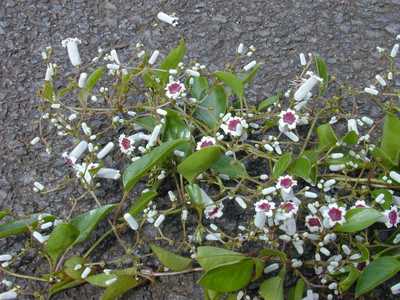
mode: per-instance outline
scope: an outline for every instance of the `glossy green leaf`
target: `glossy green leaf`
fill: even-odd
[[[342,141],[347,144],[350,145],[356,145],[358,142],[358,136],[356,132],[354,131],[350,131],[343,137]]]
[[[151,244],[150,246],[152,250],[162,264],[173,271],[181,271],[187,269],[191,264],[191,260],[192,259],[181,256],[169,251],[162,248],[154,244]]]
[[[342,279],[339,283],[339,288],[342,293],[345,292],[350,289],[355,282],[356,282],[359,277],[361,272],[358,269],[351,265],[348,266],[349,270],[349,271],[346,277]]]
[[[254,271],[252,279],[252,281],[254,281],[260,278],[264,273],[265,264],[264,260],[257,258],[253,258],[254,266]]]
[[[211,89],[208,95],[207,95],[202,99],[194,113],[194,116],[198,119],[202,121],[212,129],[215,129],[219,124],[220,114],[225,114],[227,107],[227,98],[223,87],[218,85]]]
[[[301,300],[305,297],[303,297],[305,289],[305,283],[303,279],[301,278],[300,277],[297,281],[296,285],[289,291],[289,295],[288,300]]]
[[[5,210],[1,210],[0,213],[0,220],[1,220],[5,217],[9,215],[11,213],[10,210],[6,209]]]
[[[197,248],[197,252],[196,259],[203,269],[207,271],[217,267],[221,265],[238,262],[247,258],[243,254],[221,248],[208,246],[202,246]]]
[[[241,76],[240,77],[244,85],[245,84],[249,84],[253,80],[256,75],[258,71],[261,66],[260,64],[256,64],[251,70],[246,73],[245,73]]]
[[[65,251],[67,249],[72,245],[79,236],[79,232],[77,228],[70,224],[64,223],[60,223],[62,224],[57,225],[51,233],[46,245],[46,251],[49,255],[53,263],[56,263],[58,259]]]
[[[398,165],[399,161],[400,151],[400,140],[399,136],[400,128],[400,119],[396,115],[387,113],[385,119],[381,144],[381,149],[390,159],[394,164]]]
[[[133,120],[133,122],[141,126],[145,129],[151,132],[157,124],[157,120],[152,116],[141,116],[143,117],[138,117]]]
[[[158,72],[158,76],[162,82],[167,82],[168,80],[169,74],[169,70],[172,69],[176,69],[178,65],[183,59],[184,56],[186,52],[186,48],[185,41],[181,39],[177,47],[171,50],[167,56],[162,62],[159,69],[164,70],[163,72],[161,71]]]
[[[5,224],[0,224],[0,238],[4,238],[9,236],[16,235],[24,233],[28,231],[30,227],[34,229],[38,224],[38,219],[40,215],[41,214],[34,214],[29,217],[20,220],[16,220],[4,223]],[[54,216],[45,216],[43,219],[44,222],[54,221]]]
[[[350,233],[357,232],[366,228],[370,226],[379,220],[383,216],[380,212],[372,208],[354,208],[346,212],[346,221],[343,225],[338,225],[335,227],[335,231],[340,232],[345,232]]]
[[[75,241],[75,244],[86,240],[97,225],[101,221],[114,209],[116,205],[111,204],[109,205],[105,205],[101,207],[91,210],[85,213],[75,217],[69,222],[79,231],[79,235]]]
[[[244,94],[244,86],[242,81],[235,75],[233,73],[221,71],[218,71],[213,74],[226,85],[231,88],[231,89],[235,95],[239,98],[243,98]]]
[[[147,174],[153,167],[167,159],[172,152],[179,146],[187,141],[180,139],[166,142],[155,148],[151,151],[129,165],[129,167],[124,171],[123,175],[123,179],[124,191],[129,192],[141,178]]]
[[[73,279],[81,279],[81,274],[84,269],[85,259],[82,257],[78,256],[74,256],[67,259],[64,264],[64,269],[63,269],[66,274]],[[77,265],[81,265],[82,266],[81,268],[76,270],[75,268]]]
[[[207,77],[204,77],[200,76],[198,77],[193,77],[193,83],[191,87],[191,93],[192,97],[198,100],[203,98],[206,94],[208,90],[209,87]]]
[[[275,162],[272,172],[272,177],[275,179],[284,174],[284,173],[288,168],[292,161],[292,154],[290,153],[285,153],[285,154],[281,156],[277,162]]]
[[[85,87],[86,91],[90,93],[98,82],[103,76],[105,74],[106,68],[104,67],[100,67],[90,74],[86,82]]]
[[[124,275],[126,276],[118,276],[118,280],[114,283],[108,286],[103,294],[101,298],[101,300],[114,300],[126,293],[128,291],[136,287],[141,284],[141,281],[137,280],[134,276],[128,276]]]
[[[258,111],[261,111],[266,109],[276,103],[278,103],[281,96],[282,95],[279,94],[271,96],[264,100],[260,102],[257,108]]]
[[[169,109],[165,118],[165,123],[163,137],[164,141],[174,140],[179,139],[186,139],[190,138],[190,131],[187,126],[185,122],[183,117],[176,111],[172,110]]]
[[[323,79],[323,83],[320,85],[320,89],[322,95],[328,86],[329,78],[328,68],[326,63],[321,57],[316,55],[315,58],[315,63],[318,76]]]
[[[220,300],[222,295],[221,293],[211,290],[204,288],[203,287],[204,292],[205,300]],[[236,300],[236,298],[234,299]]]
[[[336,135],[332,128],[330,124],[322,124],[324,125],[320,125],[317,129],[317,133],[319,141],[319,150],[322,151],[329,149],[336,145],[337,139]]]
[[[284,299],[283,286],[285,273],[284,269],[280,271],[279,275],[268,279],[264,281],[261,285],[259,289],[259,293],[262,298],[266,300],[282,300]]]
[[[310,161],[306,156],[303,156],[299,158],[292,162],[289,169],[289,173],[297,177],[301,177],[305,180],[310,181],[311,175],[312,165]]]
[[[100,274],[93,275],[86,278],[86,281],[90,283],[91,285],[96,286],[107,288],[109,286],[108,281],[109,281],[119,277],[118,276],[113,274],[100,273]]]
[[[85,281],[81,279],[73,280],[66,279],[66,280],[61,281],[56,283],[52,285],[49,291],[49,297],[51,297],[58,293],[68,289],[74,288],[81,285],[85,283]]]
[[[191,182],[201,173],[205,171],[212,166],[214,162],[218,160],[223,150],[218,146],[209,146],[202,149],[193,153],[178,165],[177,169],[179,173],[183,176],[190,182]]]
[[[249,257],[238,262],[227,264],[221,265],[208,271],[200,278],[199,283],[202,286],[215,291],[220,292],[230,292],[239,290],[247,286],[251,279],[253,271],[254,266],[254,262]]]
[[[141,194],[138,199],[136,199],[129,209],[128,212],[134,217],[141,213],[148,205],[157,195],[157,192],[153,190],[151,190]]]
[[[248,177],[248,175],[245,167],[244,164],[237,160],[229,156],[224,155],[220,155],[219,159],[212,164],[211,169],[220,174],[224,174],[230,176],[228,177],[235,178]]]
[[[50,81],[45,81],[42,89],[40,92],[40,96],[44,99],[50,102],[53,102],[54,100],[54,87],[52,82]]]
[[[191,201],[195,206],[201,208],[199,209],[203,209],[207,206],[214,204],[213,200],[209,197],[207,193],[196,184],[189,184],[187,185],[186,186],[186,190],[189,196]]]
[[[370,263],[363,271],[357,281],[355,292],[356,292],[356,298],[372,290],[381,284],[395,275],[400,271],[400,262],[395,258],[388,256],[380,257]]]
[[[280,258],[282,262],[285,262],[287,260],[287,256],[285,253],[285,252],[275,249],[271,249],[265,248],[259,251],[259,257],[276,257]]]
[[[384,203],[380,204],[381,207],[386,210],[386,209],[390,209],[390,208],[392,205],[394,200],[393,197],[392,193],[388,192],[390,191],[386,189],[378,189],[371,192],[371,195],[374,200],[375,199],[381,194],[385,195],[384,196]]]

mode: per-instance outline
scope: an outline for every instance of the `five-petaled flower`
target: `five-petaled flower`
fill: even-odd
[[[207,219],[213,219],[222,217],[223,213],[223,209],[224,207],[222,203],[218,205],[211,205],[206,207],[204,211],[204,213]]]
[[[184,84],[179,82],[180,81],[172,81],[165,87],[166,95],[168,98],[176,100],[182,97],[185,91],[185,86]]]
[[[294,110],[289,109],[280,113],[279,126],[280,127],[282,131],[295,129],[298,122],[299,118],[295,112]]]
[[[240,117],[233,116],[229,113],[223,117],[223,124],[220,125],[221,129],[226,133],[224,134],[229,134],[234,137],[240,137],[244,133],[246,128],[248,128],[248,124],[247,124],[246,120]]]
[[[278,181],[275,188],[280,189],[285,192],[288,193],[292,191],[293,187],[297,185],[297,181],[292,178],[293,177],[289,175],[285,175],[278,178]]]
[[[335,203],[333,203],[323,209],[324,223],[325,226],[329,228],[333,227],[337,224],[342,224],[345,222],[345,218],[346,210],[344,207],[340,207]]]
[[[320,218],[316,216],[312,215],[308,215],[307,217],[306,215],[305,221],[306,225],[310,232],[316,232],[321,230],[322,228],[322,224]]]
[[[256,213],[257,212],[261,212],[265,214],[266,216],[271,217],[272,217],[274,209],[275,209],[275,203],[264,199],[262,199],[254,204]]]
[[[126,134],[121,134],[119,138],[119,146],[122,153],[127,154],[131,154],[135,148],[134,145],[134,139],[130,137],[125,135]]]
[[[278,210],[279,219],[283,219],[282,220],[293,217],[297,212],[298,210],[298,205],[295,203],[291,201],[284,201],[279,205]]]
[[[200,141],[197,143],[196,150],[201,150],[201,149],[206,147],[215,145],[216,143],[216,139],[210,136],[203,136]]]
[[[397,226],[399,223],[399,217],[398,208],[395,206],[393,206],[389,209],[391,210],[386,210],[384,213],[385,220],[385,224],[387,228],[397,227]]]

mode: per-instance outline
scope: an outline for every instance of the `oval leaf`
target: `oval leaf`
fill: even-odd
[[[163,265],[174,271],[181,271],[187,269],[191,264],[191,259],[175,254],[160,247],[154,244],[151,244],[150,246],[152,250],[158,258]]]
[[[57,225],[51,233],[46,245],[46,250],[51,258],[54,264],[58,259],[65,251],[67,249],[72,245],[79,236],[79,232],[77,228],[70,224],[64,223],[60,223],[62,224]]]
[[[220,80],[224,82],[224,84],[231,88],[235,95],[239,98],[243,98],[244,94],[244,86],[242,81],[233,74],[229,72],[218,71],[214,73],[216,77]]]
[[[108,286],[101,298],[101,300],[114,300],[118,298],[120,296],[124,294],[131,289],[141,284],[141,281],[136,280],[134,276],[130,276],[122,275],[123,276],[118,276],[118,280],[114,283]]]
[[[339,225],[334,229],[339,232],[349,232],[347,233],[357,232],[366,228],[370,226],[379,220],[383,216],[380,212],[372,208],[356,208],[349,210],[346,214],[346,221],[343,225]]]
[[[291,153],[287,153],[283,155],[279,158],[279,159],[275,164],[273,168],[272,175],[272,177],[276,179],[277,178],[283,174],[287,169],[291,163],[292,159],[292,155]]]
[[[260,287],[259,292],[259,293],[263,299],[268,300],[282,300],[284,299],[283,288],[284,277],[284,273],[280,273],[279,275],[268,279],[263,282]]]
[[[0,238],[4,238],[9,236],[16,235],[27,232],[29,229],[29,227],[35,228],[38,224],[38,219],[39,221],[40,214],[34,214],[29,217],[30,218],[26,218],[19,220],[11,221],[0,225]],[[55,217],[53,216],[48,215],[43,218],[44,223],[45,222],[54,221]]]
[[[233,263],[238,262],[247,258],[244,255],[236,252],[221,248],[208,246],[202,246],[197,249],[196,259],[201,266],[205,271],[212,269],[225,264]]]
[[[202,121],[206,124],[212,129],[218,126],[220,117],[220,114],[225,114],[227,107],[227,98],[223,86],[216,86],[212,88],[210,93],[202,99],[194,113],[194,116],[198,119]]]
[[[245,166],[240,161],[233,158],[225,155],[221,155],[218,160],[213,163],[211,167],[211,169],[220,174],[224,174],[227,175],[232,178],[239,178],[248,177],[248,175]]]

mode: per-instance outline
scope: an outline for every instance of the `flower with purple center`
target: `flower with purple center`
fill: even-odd
[[[119,138],[119,143],[120,151],[125,154],[131,154],[135,148],[134,145],[134,139],[130,137],[125,135],[126,134],[121,134]]]
[[[186,89],[184,84],[178,81],[172,81],[165,87],[166,95],[169,99],[173,99],[176,100],[182,97]]]
[[[223,209],[224,207],[222,203],[218,205],[212,205],[208,206],[205,208],[204,213],[207,219],[214,219],[222,217],[223,213]]]
[[[221,128],[225,133],[235,137],[240,137],[245,131],[244,129],[248,128],[248,124],[247,124],[246,120],[240,117],[235,117],[228,113],[223,117],[223,121],[224,123],[220,126]]]
[[[290,109],[283,111],[280,113],[279,126],[279,127],[283,129],[290,130],[295,129],[298,122],[299,118],[296,113],[296,112]]]
[[[291,201],[285,201],[280,204],[278,210],[280,219],[286,219],[294,216],[298,211],[298,205],[295,203]]]
[[[335,203],[333,203],[323,209],[324,223],[325,226],[326,224],[326,227],[330,228],[336,225],[337,224],[342,224],[345,222],[345,218],[346,210],[344,207],[340,207]]]
[[[316,216],[312,215],[307,215],[305,219],[305,223],[310,232],[316,232],[321,231],[322,227],[322,224],[320,218]]]
[[[385,224],[387,228],[397,227],[397,226],[399,223],[399,217],[398,208],[395,206],[393,206],[389,209],[391,210],[386,210],[384,213],[385,220]]]
[[[216,139],[210,136],[205,136],[197,143],[196,150],[201,150],[201,149],[206,147],[215,145],[216,143]]]
[[[297,185],[297,181],[292,178],[293,177],[289,175],[285,175],[278,178],[278,181],[276,185],[276,188],[281,190],[285,192],[286,193],[288,193],[292,191],[293,187]]]
[[[256,213],[257,212],[261,212],[265,214],[266,216],[271,217],[272,217],[274,209],[275,209],[275,203],[264,199],[262,199],[254,204]]]
[[[350,207],[353,208],[369,208],[369,204],[368,206],[364,200],[357,200],[354,205],[355,206]]]

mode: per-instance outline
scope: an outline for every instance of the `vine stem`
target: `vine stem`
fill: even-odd
[[[0,271],[5,273],[11,276],[13,276],[19,278],[34,280],[36,281],[49,282],[49,280],[43,278],[27,275],[20,274],[16,273],[13,272],[8,270],[1,267],[0,266]]]
[[[203,268],[199,267],[200,268],[195,268],[177,272],[154,272],[150,270],[141,270],[141,275],[146,276],[158,277],[167,276],[172,276],[190,273],[203,271]]]

